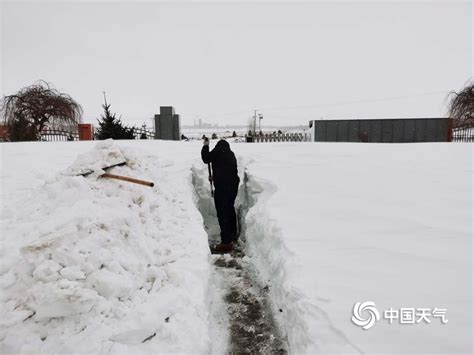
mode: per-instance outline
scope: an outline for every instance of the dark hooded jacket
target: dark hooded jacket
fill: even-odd
[[[212,163],[213,179],[214,185],[218,188],[221,186],[238,184],[240,180],[238,176],[237,163],[234,153],[231,151],[229,143],[224,140],[219,140],[213,150],[209,152],[209,146],[205,144],[202,148],[201,155],[203,162],[207,164]]]

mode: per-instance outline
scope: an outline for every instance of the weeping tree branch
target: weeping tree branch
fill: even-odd
[[[68,95],[55,89],[48,83],[44,81],[39,81],[32,85],[24,88],[15,94],[3,97],[1,109],[8,132],[10,140],[37,140],[42,130],[46,128],[57,129],[70,129],[76,126],[82,121],[82,109],[80,105]]]
[[[449,105],[449,117],[453,119],[454,123],[454,127],[474,127],[474,80],[470,79],[463,89],[460,92],[452,91],[449,95],[450,100]]]

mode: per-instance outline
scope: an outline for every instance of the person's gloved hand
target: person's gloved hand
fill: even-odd
[[[203,143],[203,145],[209,145],[209,140],[206,136],[206,138],[204,138]]]

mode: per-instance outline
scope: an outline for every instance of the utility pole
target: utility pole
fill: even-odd
[[[254,130],[253,128],[254,138],[256,135],[256,124],[257,114],[257,110],[254,110],[254,117],[253,115],[254,123],[254,128],[253,126]]]

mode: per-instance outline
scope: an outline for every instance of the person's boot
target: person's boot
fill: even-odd
[[[221,253],[227,253],[232,251],[233,249],[233,244],[231,243],[220,243],[215,246],[215,251]]]

